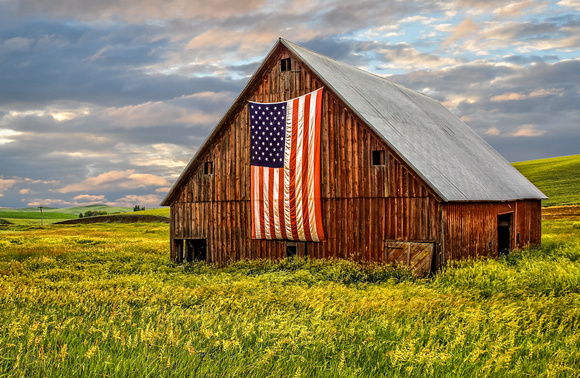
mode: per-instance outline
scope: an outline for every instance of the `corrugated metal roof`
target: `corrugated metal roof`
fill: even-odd
[[[420,93],[381,77],[337,61],[282,39],[282,43],[292,51],[319,76],[322,81],[371,127],[446,201],[505,201],[521,199],[546,199],[547,197],[469,127],[460,120],[440,103]]]

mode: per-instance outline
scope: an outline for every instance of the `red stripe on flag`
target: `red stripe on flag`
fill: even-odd
[[[283,239],[287,239],[288,237],[286,230],[285,216],[284,205],[284,169],[280,167],[279,172],[279,200],[278,204],[279,210],[280,225],[281,235]]]
[[[275,223],[274,204],[274,195],[273,191],[274,187],[274,180],[275,168],[264,168],[269,170],[269,179],[268,188],[269,216],[269,228],[270,235],[272,239],[276,239]]]
[[[255,214],[255,207],[254,209],[255,203],[254,187],[255,183],[255,168],[251,166],[250,172],[251,170],[251,190],[250,188],[251,196],[251,203],[252,233],[252,238],[254,239],[257,237],[256,234]]]
[[[290,210],[290,220],[293,240],[298,240],[298,236],[296,214],[296,185],[295,181],[296,173],[296,155],[297,143],[299,99],[293,99],[292,128],[291,149],[289,171],[290,169],[290,188],[289,192]]]
[[[259,202],[260,226],[259,224],[260,234],[263,239],[265,237],[264,212],[264,198],[263,194],[264,192],[263,188],[264,184],[264,180],[263,173],[264,167],[259,167],[258,171],[259,177]]]

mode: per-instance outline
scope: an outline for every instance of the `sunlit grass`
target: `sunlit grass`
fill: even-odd
[[[578,189],[580,186],[580,155],[567,156],[544,159],[513,163],[513,166],[517,169],[529,180],[545,194],[549,198],[541,203],[545,206],[550,206],[572,204],[576,204],[580,203],[580,192]]]
[[[0,226],[0,357],[0,375],[36,377],[55,376],[176,376],[276,377],[471,376],[576,376],[580,365],[580,232],[571,221],[544,221],[545,242],[542,247],[520,251],[500,260],[474,261],[457,264],[429,279],[417,279],[405,270],[341,261],[243,261],[219,268],[200,263],[176,265],[169,260],[167,224],[102,224],[55,226]]]

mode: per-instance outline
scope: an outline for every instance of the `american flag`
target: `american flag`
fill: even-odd
[[[252,239],[272,239],[302,241],[324,241],[320,195],[320,128],[322,88],[308,94],[285,102],[273,103],[260,103],[250,102],[251,150],[251,190],[252,212]]]

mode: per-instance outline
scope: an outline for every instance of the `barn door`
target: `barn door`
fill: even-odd
[[[286,242],[286,257],[289,258],[299,257],[303,258],[307,257],[307,247],[306,243],[302,242]]]
[[[513,213],[499,214],[497,223],[498,225],[498,256],[506,255],[509,254],[509,250],[512,249],[512,223]]]
[[[390,241],[388,240],[384,242],[384,251],[383,262],[394,265],[402,265],[411,267],[416,274],[422,276],[429,274],[431,271],[434,247],[434,243],[432,242]]]
[[[187,239],[185,242],[185,260],[189,262],[194,261],[206,261],[206,254],[207,244],[206,239]]]

